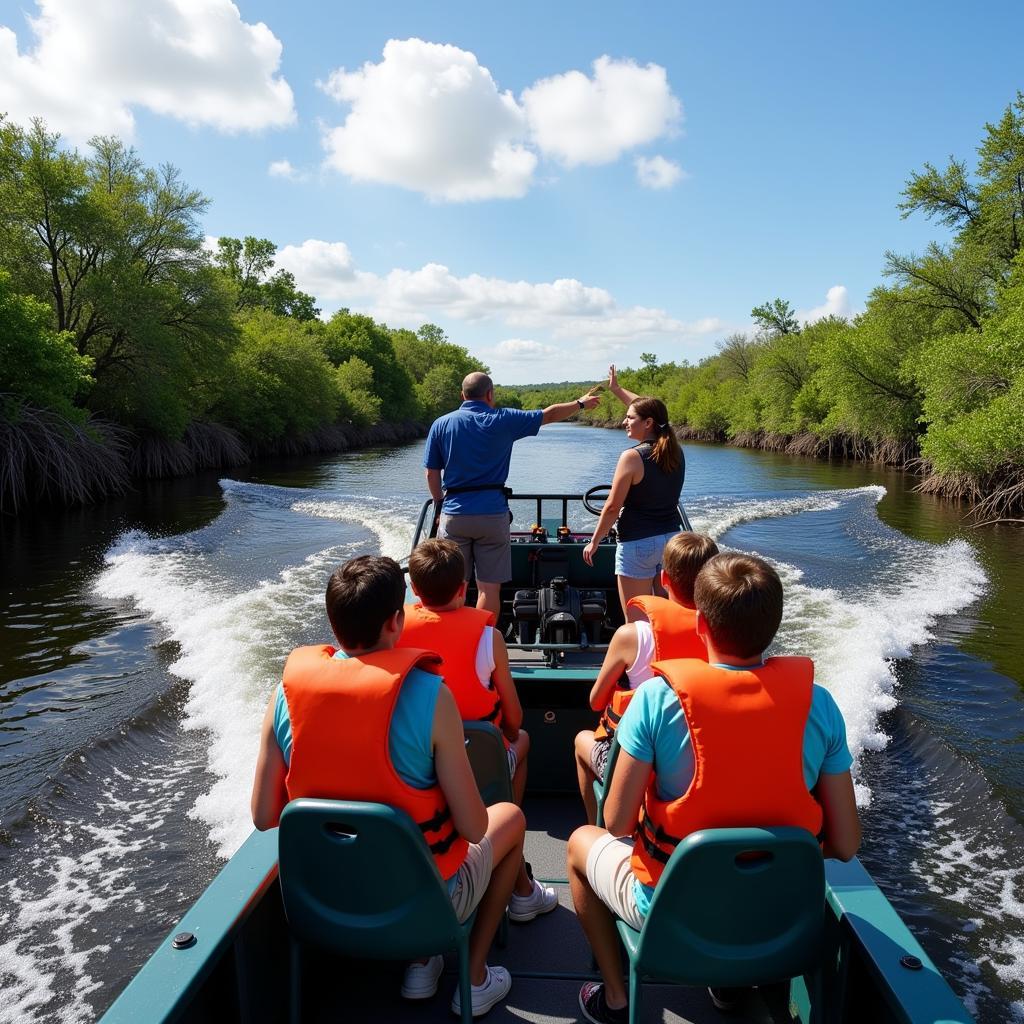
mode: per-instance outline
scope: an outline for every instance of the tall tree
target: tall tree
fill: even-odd
[[[799,333],[799,325],[796,319],[795,311],[788,301],[779,298],[775,298],[759,306],[755,306],[751,312],[751,316],[762,332],[768,335],[782,335]]]
[[[218,239],[214,262],[234,285],[237,290],[236,308],[240,310],[262,308],[279,315],[288,316],[305,321],[316,319],[321,311],[316,306],[314,297],[297,289],[294,274],[281,268],[272,274],[277,248],[270,240],[247,236],[243,239],[224,237]]]

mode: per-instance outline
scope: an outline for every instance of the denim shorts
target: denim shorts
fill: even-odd
[[[615,563],[615,575],[637,579],[652,579],[662,570],[662,554],[666,543],[680,531],[676,530],[668,533],[632,541],[619,541],[616,548]]]

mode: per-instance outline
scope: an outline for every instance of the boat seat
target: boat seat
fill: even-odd
[[[408,960],[457,949],[463,1024],[471,1024],[472,1014],[468,939],[473,917],[463,924],[458,923],[449,895],[419,828],[407,813],[383,804],[301,798],[288,803],[281,816],[278,836],[280,887],[292,938],[291,1017],[294,1024],[301,1020],[301,943],[323,947],[341,955],[366,958]]]
[[[502,734],[492,723],[481,721],[463,721],[467,754],[481,798],[487,807],[500,802],[515,802],[507,754]],[[508,918],[506,913],[501,920],[495,940],[499,948],[504,948],[508,940]]]
[[[688,835],[673,852],[658,883],[642,930],[638,932],[619,919],[617,927],[629,958],[630,1023],[641,1020],[641,984],[643,980],[671,981],[690,986],[749,987],[804,976],[814,1015],[821,1011],[819,963],[825,912],[824,863],[818,843],[810,833],[796,827],[708,829]]]

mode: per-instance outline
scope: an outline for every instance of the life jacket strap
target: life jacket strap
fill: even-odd
[[[418,822],[420,829],[425,833],[437,831],[451,818],[450,808],[446,804],[430,818],[424,821]]]

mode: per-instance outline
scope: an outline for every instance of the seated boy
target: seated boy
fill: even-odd
[[[431,650],[442,656],[442,673],[464,721],[490,721],[503,733],[516,804],[521,804],[526,782],[526,756],[530,745],[527,733],[521,729],[522,710],[509,665],[507,649],[500,633],[493,628],[494,616],[488,611],[464,606],[467,588],[464,558],[457,543],[446,539],[431,539],[418,544],[409,558],[409,582],[420,603],[405,606],[405,624],[398,646]],[[554,889],[542,886],[530,877],[523,862],[509,904],[509,915],[512,921],[525,922],[554,909],[558,901]]]
[[[285,665],[283,679],[271,697],[264,716],[251,804],[254,825],[261,831],[276,826],[286,802],[299,796],[382,802],[405,810],[421,826],[460,921],[478,909],[470,939],[473,1015],[481,1015],[506,996],[512,981],[506,969],[488,967],[485,957],[509,899],[522,858],[525,823],[521,810],[510,802],[484,807],[467,758],[461,718],[451,694],[436,673],[437,657],[423,650],[393,650],[403,627],[405,583],[401,569],[391,558],[366,556],[353,559],[333,572],[326,589],[326,613],[341,650],[327,645],[294,649]],[[439,955],[408,966],[401,991],[406,998],[429,998],[436,991],[444,961]],[[456,990],[451,1009],[458,1014],[461,994]],[[346,884],[365,884],[364,880],[350,879]]]
[[[707,645],[708,663],[679,659],[654,664],[657,677],[640,688],[619,723],[620,752],[605,805],[606,829],[586,825],[573,832],[568,845],[569,878],[575,907],[594,953],[604,983],[584,984],[579,997],[584,1018],[594,1023],[627,1021],[628,1009],[614,922],[616,916],[640,930],[662,870],[679,839],[701,828],[792,825],[824,836],[823,855],[848,860],[859,847],[860,834],[843,719],[829,691],[813,684],[813,664],[808,658],[763,657],[782,619],[783,585],[772,567],[757,557],[719,553],[704,566],[696,580],[697,631]],[[716,1006],[725,1006],[727,990],[712,990]],[[793,771],[797,746],[801,751],[802,773]],[[691,744],[690,729],[699,730],[700,745]]]
[[[649,595],[631,598],[627,607],[638,609],[644,617],[620,626],[613,636],[590,696],[591,708],[603,712],[597,730],[582,730],[574,739],[578,780],[589,823],[595,824],[597,807],[592,782],[604,779],[606,761],[616,727],[637,688],[652,676],[651,665],[654,661],[688,657],[706,660],[706,647],[695,630],[694,582],[702,566],[719,551],[715,542],[707,535],[681,531],[667,542],[663,551],[661,582],[669,598]]]

